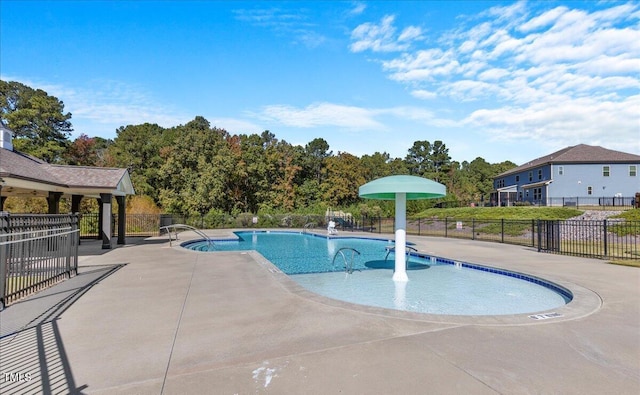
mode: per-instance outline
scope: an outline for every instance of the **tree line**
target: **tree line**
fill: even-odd
[[[151,123],[123,126],[117,129],[115,139],[106,139],[83,134],[71,141],[71,113],[64,113],[64,102],[40,89],[34,89],[18,82],[0,81],[1,122],[15,133],[13,144],[17,150],[40,158],[50,163],[128,168],[137,195],[146,196],[165,212],[189,215],[291,212],[323,213],[327,207],[349,209],[359,214],[392,215],[393,205],[382,202],[361,200],[358,195],[358,187],[369,181],[389,175],[408,174],[429,178],[446,185],[448,194],[444,200],[459,202],[480,202],[487,200],[493,188],[492,177],[517,165],[509,161],[491,164],[479,156],[470,162],[452,160],[444,141],[415,141],[404,158],[393,158],[385,151],[359,157],[347,152],[334,152],[323,138],[315,138],[303,146],[291,144],[267,130],[259,134],[233,134],[211,125],[205,118],[198,116],[186,124],[167,128]],[[410,202],[408,210],[414,212],[433,205],[433,201]]]

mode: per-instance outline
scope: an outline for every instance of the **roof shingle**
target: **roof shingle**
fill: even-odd
[[[584,144],[567,147],[563,149],[542,157],[538,158],[512,169],[502,173],[495,177],[499,177],[528,170],[545,164],[576,163],[592,164],[593,163],[640,163],[640,155],[611,150],[598,146],[592,146]]]

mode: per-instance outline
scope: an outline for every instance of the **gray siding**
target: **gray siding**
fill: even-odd
[[[592,192],[591,196],[597,197],[602,196],[610,197],[620,194],[624,197],[630,197],[634,196],[636,192],[640,192],[640,163],[636,163],[636,176],[632,178],[629,174],[629,168],[631,164],[558,164],[552,166],[552,177],[553,181],[549,186],[548,192],[550,197],[584,197],[589,196],[588,191],[588,187],[592,187]],[[609,166],[610,172],[608,177],[603,176],[603,166]],[[562,168],[563,174],[559,175],[559,168]]]

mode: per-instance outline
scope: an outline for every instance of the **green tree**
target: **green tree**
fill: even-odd
[[[229,186],[231,195],[235,201],[235,210],[242,212],[250,212],[255,213],[258,211],[260,204],[266,200],[270,182],[268,166],[266,160],[265,149],[273,143],[274,135],[267,131],[260,135],[256,134],[248,135],[230,136],[228,141],[235,163],[235,167],[230,176]]]
[[[408,151],[405,161],[408,170],[411,175],[424,176],[429,170],[429,165],[428,160],[432,150],[431,143],[425,140],[420,141],[415,141],[412,146]]]
[[[473,186],[472,199],[473,200],[484,202],[488,199],[493,189],[493,181],[492,177],[496,174],[495,171],[489,163],[481,157],[478,157],[468,164],[468,173],[467,177]]]
[[[14,145],[17,150],[33,155],[51,163],[58,163],[62,161],[62,157],[69,142],[68,137],[73,129],[70,121],[71,113],[64,113],[64,103],[55,97],[48,95],[44,90],[34,89],[15,81],[8,82],[0,80],[0,110],[1,122],[15,133]]]
[[[279,155],[278,171],[278,175],[275,181],[272,185],[271,191],[273,196],[273,200],[276,206],[286,211],[291,211],[296,208],[298,189],[296,182],[297,176],[303,167],[300,165],[301,159],[300,152],[295,149],[296,148],[285,141],[281,141],[277,146],[277,151]]]
[[[326,159],[325,175],[324,181],[321,186],[323,191],[323,197],[326,202],[333,206],[347,206],[359,202],[359,187],[365,183],[365,170],[361,164],[359,158],[351,154],[338,152],[338,155],[330,157]]]
[[[446,185],[447,181],[446,179],[451,163],[451,159],[448,153],[448,149],[442,141],[437,140],[432,144],[428,141],[424,140],[415,142],[409,150],[405,160],[408,169],[411,174],[428,178]]]
[[[112,144],[108,145],[103,163],[108,166],[127,168],[130,174],[133,186],[138,194],[150,196],[157,202],[159,198],[158,193],[158,186],[159,170],[165,161],[160,155],[166,144],[172,144],[163,140],[163,135],[168,131],[156,124],[145,123],[138,125],[130,125],[118,128],[117,135]]]
[[[306,161],[305,165],[306,177],[310,178],[314,177],[318,184],[322,184],[323,168],[325,164],[325,160],[332,155],[332,151],[329,150],[329,145],[323,138],[317,138],[305,145]]]
[[[305,145],[300,155],[301,161],[301,168],[297,175],[296,185],[298,185],[297,200],[297,206],[304,207],[312,206],[321,202],[323,198],[321,186],[325,172],[326,159],[332,156],[332,151],[329,150],[329,145],[326,140],[320,138],[316,138]]]
[[[428,156],[428,161],[430,170],[429,174],[432,179],[445,185],[448,183],[447,176],[451,162],[451,157],[449,156],[448,149],[442,141],[436,140],[431,147],[431,152]]]
[[[202,117],[197,117],[185,125],[177,127],[175,133],[176,139],[173,147],[166,152],[166,160],[160,168],[159,175],[159,199],[163,207],[170,212],[180,213],[190,215],[203,215],[212,210],[227,212],[233,212],[235,202],[230,193],[229,175],[233,173],[235,166],[233,154],[227,142],[229,135],[225,130],[209,127],[209,123]]]

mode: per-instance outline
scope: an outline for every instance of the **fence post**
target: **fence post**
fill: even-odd
[[[537,221],[537,228],[538,242],[538,246],[537,251],[540,252],[541,250],[541,242],[542,238],[541,233],[541,221],[539,218]]]
[[[501,221],[501,242],[504,243],[504,218],[502,218]]]
[[[3,237],[0,240],[0,311],[4,309],[5,305],[5,295],[8,271],[7,272],[8,255],[7,250],[10,246],[2,243],[8,240]],[[8,234],[8,218],[9,214],[5,212],[0,212],[0,235]]]
[[[445,217],[445,238],[448,237],[448,217]]]
[[[535,221],[533,218],[531,221],[531,246],[534,247],[535,245]]]
[[[604,219],[603,224],[603,231],[604,251],[604,256],[607,257],[608,255],[608,249],[607,230],[607,219]]]
[[[73,220],[74,218],[73,214],[70,214],[69,217],[71,228],[71,232],[63,239],[66,244],[63,249],[65,252],[65,271],[68,279],[71,277],[71,261],[73,242],[74,235],[75,225]]]
[[[418,222],[418,234],[420,237],[421,233],[421,220],[419,217]]]
[[[472,240],[475,240],[475,218],[472,218]]]

